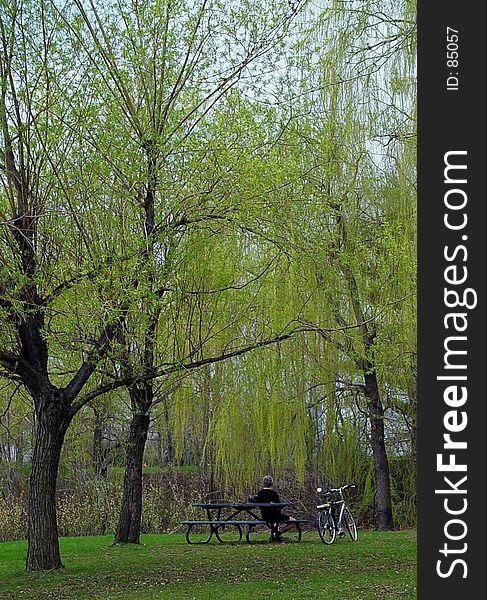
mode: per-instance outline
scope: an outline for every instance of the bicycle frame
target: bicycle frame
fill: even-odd
[[[319,505],[317,508],[318,511],[322,511],[330,513],[334,526],[335,530],[339,532],[339,524],[341,523],[346,504],[344,499],[340,498],[339,500],[329,500],[328,505],[322,508]],[[340,505],[339,513],[338,518],[334,509]],[[336,490],[330,490],[331,492]]]
[[[339,526],[341,525],[345,508],[346,506],[345,501],[343,498],[339,500],[332,503],[330,511],[332,514],[332,517],[334,521],[336,530],[340,532],[340,528]],[[331,509],[335,507],[340,504],[340,509],[338,519],[333,513],[334,511]]]

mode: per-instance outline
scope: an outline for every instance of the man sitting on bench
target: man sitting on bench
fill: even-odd
[[[262,519],[271,525],[271,539],[274,541],[281,542],[283,541],[282,534],[292,528],[295,525],[288,524],[279,529],[279,522],[288,521],[290,522],[296,520],[292,517],[282,513],[281,508],[265,507],[260,507]],[[258,494],[250,498],[251,502],[262,503],[280,503],[280,499],[279,495],[272,487],[274,482],[272,476],[266,475],[263,479],[263,487],[258,493]]]

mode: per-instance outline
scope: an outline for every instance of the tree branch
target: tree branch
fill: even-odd
[[[0,365],[5,369],[7,377],[18,382],[19,378],[27,389],[34,393],[51,385],[48,376],[35,369],[26,359],[11,352],[0,350]]]
[[[90,352],[87,358],[74,376],[71,381],[64,389],[69,402],[72,402],[78,395],[94,371],[101,360],[105,357],[107,352],[118,332],[121,324],[125,318],[125,314],[124,313],[114,322],[106,325],[103,331],[95,344],[95,348]],[[76,414],[76,409],[73,414]]]

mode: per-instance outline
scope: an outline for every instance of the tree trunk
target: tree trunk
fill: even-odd
[[[389,464],[385,445],[384,426],[384,410],[381,402],[380,397],[376,373],[374,371],[364,374],[365,386],[365,394],[367,398],[370,417],[371,429],[371,444],[373,453],[376,484],[377,488],[377,496],[376,500],[378,529],[382,531],[393,529],[394,525],[393,521],[391,496],[390,487],[390,477]]]
[[[95,416],[95,422],[93,432],[93,453],[92,457],[95,476],[99,478],[106,478],[108,474],[108,459],[109,449],[103,446],[103,434],[104,420],[102,415],[95,410],[94,412]]]
[[[32,461],[32,470],[29,482],[28,511],[28,547],[26,565],[27,571],[49,570],[63,567],[61,560],[59,547],[56,508],[56,487],[58,468],[62,445],[69,421],[65,403],[57,390],[49,392],[38,405],[42,408],[39,409]]]
[[[133,413],[126,453],[126,461],[121,511],[118,525],[115,536],[115,543],[140,543],[140,537],[142,506],[142,470],[143,458],[150,421],[149,413],[154,397],[152,382],[147,382],[141,387],[135,385],[128,388]],[[149,265],[154,261],[153,250],[154,241],[152,236],[155,226],[154,199],[158,175],[157,162],[153,153],[154,149],[151,143],[147,148],[147,185],[144,203],[144,230],[148,244],[145,256]],[[144,348],[142,356],[142,362],[147,372],[154,370],[154,358],[155,338],[159,309],[154,312],[149,310],[144,335]],[[149,283],[151,287],[154,283],[153,276],[149,275]],[[131,370],[129,365],[127,371]]]
[[[115,543],[140,543],[141,516],[142,510],[142,470],[143,458],[150,420],[148,413],[134,412],[132,419],[126,453],[126,463],[121,510],[119,521],[115,536]]]

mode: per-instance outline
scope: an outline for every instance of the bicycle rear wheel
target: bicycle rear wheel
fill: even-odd
[[[336,532],[333,519],[330,511],[326,510],[321,510],[318,515],[318,530],[321,540],[326,544],[332,544],[335,540],[336,536]]]
[[[343,513],[343,518],[342,518],[350,537],[353,541],[357,541],[358,535],[356,524],[352,515],[349,509],[346,506]]]

